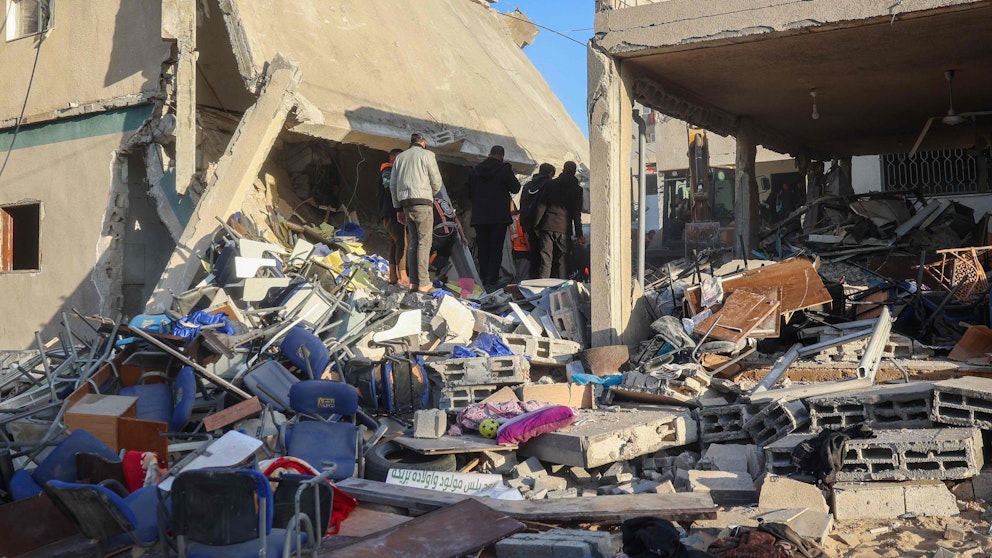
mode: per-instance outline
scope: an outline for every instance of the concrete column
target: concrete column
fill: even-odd
[[[246,111],[228,146],[211,175],[207,177],[207,187],[181,237],[165,271],[146,306],[146,313],[162,313],[171,306],[173,296],[186,290],[200,267],[200,258],[209,246],[218,224],[215,218],[226,219],[240,208],[245,196],[251,188],[273,144],[282,130],[290,111],[297,105],[294,92],[302,77],[298,65],[277,54],[268,67],[265,84],[255,104]]]
[[[597,346],[621,343],[630,318],[631,310],[631,151],[633,104],[630,92],[621,74],[620,63],[591,45],[588,51],[588,82],[590,121],[589,129],[591,161],[590,171],[592,310],[592,345]]]
[[[175,111],[176,122],[175,139],[176,146],[175,161],[175,185],[178,195],[184,195],[190,186],[196,171],[196,151],[197,145],[196,130],[196,70],[197,54],[196,49],[197,39],[196,32],[197,2],[193,0],[164,0],[163,7],[162,37],[177,41],[178,59],[176,70]]]
[[[744,249],[748,252],[756,246],[759,221],[758,210],[759,197],[755,171],[756,147],[752,134],[750,120],[742,117],[736,136],[736,161],[734,214],[735,220],[735,254],[739,257],[745,256]],[[741,240],[743,238],[744,248],[742,249]]]

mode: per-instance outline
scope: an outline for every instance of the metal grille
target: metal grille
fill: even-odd
[[[979,184],[978,166],[974,156],[964,149],[950,149],[917,153],[913,159],[909,159],[906,154],[881,155],[883,189],[888,190],[901,190],[919,187],[925,195],[946,195],[975,193],[986,190],[987,185]],[[988,148],[982,156],[989,157]]]

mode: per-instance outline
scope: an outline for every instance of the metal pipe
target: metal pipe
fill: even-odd
[[[638,126],[638,213],[637,260],[638,264],[637,273],[638,283],[643,293],[645,285],[646,231],[646,170],[645,166],[646,134],[646,122],[640,114],[635,112],[633,118]]]
[[[892,323],[890,312],[888,306],[882,306],[882,311],[878,319],[878,323],[866,347],[862,358],[857,369],[858,377],[868,379],[873,383],[878,370],[884,348],[889,339]]]

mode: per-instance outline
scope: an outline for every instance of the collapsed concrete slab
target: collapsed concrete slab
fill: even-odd
[[[562,339],[560,340],[526,335],[508,334],[502,336],[503,341],[508,345],[513,353],[517,355],[525,355],[530,358],[531,364],[551,366],[564,366],[575,359],[576,354],[582,349],[577,342]]]
[[[690,489],[693,492],[701,492],[710,494],[714,502],[723,506],[751,504],[757,502],[757,494],[752,480],[749,474],[737,472],[692,470],[688,472]]]
[[[545,433],[521,446],[519,450],[520,455],[535,456],[542,461],[576,467],[590,468],[653,453],[659,450],[691,444],[697,440],[697,426],[689,411],[662,411],[645,408],[618,412],[596,411],[582,411],[572,426],[556,432]]]

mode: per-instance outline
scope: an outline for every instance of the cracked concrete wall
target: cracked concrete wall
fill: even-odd
[[[11,41],[0,40],[0,67],[5,71],[0,83],[0,123],[12,124],[9,120],[19,115],[26,96],[25,116],[52,118],[64,110],[114,99],[124,99],[133,104],[156,95],[159,90],[160,63],[168,56],[169,46],[160,39],[160,3],[155,1],[89,0],[84,2],[64,1],[56,2],[54,27],[45,35],[33,35]]]
[[[891,18],[908,17],[914,12],[972,4],[979,0],[917,0],[911,3],[889,0],[863,0],[856,2],[839,2],[835,0],[807,0],[799,2],[783,3],[777,0],[733,0],[722,2],[699,2],[695,0],[670,0],[633,8],[599,11],[595,17],[595,28],[601,47],[612,54],[622,56],[634,56],[666,50],[676,50],[711,41],[725,40],[730,42],[751,40],[757,35],[786,31],[807,32],[818,27],[885,17]]]

